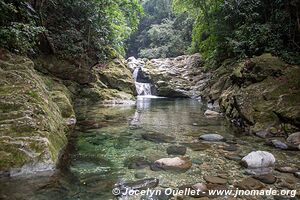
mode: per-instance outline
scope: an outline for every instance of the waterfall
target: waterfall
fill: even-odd
[[[136,90],[138,95],[152,95],[151,92],[151,87],[150,83],[143,83],[135,82]]]
[[[135,81],[136,90],[138,95],[142,95],[147,96],[153,95],[151,93],[151,84],[149,83],[143,83],[137,82],[137,80],[140,68],[138,67],[136,68],[135,68],[133,73],[133,77]]]
[[[133,77],[135,81],[136,83],[137,81],[137,79],[140,68],[135,68],[133,73]]]

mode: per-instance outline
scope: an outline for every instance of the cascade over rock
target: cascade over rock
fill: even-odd
[[[133,71],[133,75],[136,81],[137,92],[145,95],[145,91],[149,91],[149,85],[139,84],[144,83],[150,84],[151,89],[152,93],[154,91],[155,95],[169,97],[188,97],[199,98],[201,93],[199,92],[204,88],[207,81],[208,81],[208,77],[206,73],[202,72],[201,68],[202,64],[200,54],[195,54],[193,55],[188,55],[180,56],[175,58],[157,59],[148,60],[146,59],[136,59],[133,57],[128,58],[127,62],[129,67]]]

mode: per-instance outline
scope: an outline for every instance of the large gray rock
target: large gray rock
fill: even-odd
[[[270,172],[274,166],[276,161],[275,157],[271,153],[264,151],[255,151],[248,154],[248,155],[242,158],[241,164],[247,168],[247,172],[251,174],[265,174],[270,173]]]

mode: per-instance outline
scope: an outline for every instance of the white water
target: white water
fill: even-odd
[[[138,68],[135,68],[133,73],[133,77],[135,81],[136,90],[138,95],[141,96],[141,95],[146,96],[152,96],[151,91],[151,84],[149,83],[143,83],[137,82],[138,73],[140,69],[140,68],[136,67]]]
[[[133,76],[134,80],[137,81],[137,78],[140,67],[139,69],[138,67],[134,69]]]
[[[151,92],[151,87],[150,83],[143,83],[135,82],[136,90],[138,95],[150,96],[152,95]]]

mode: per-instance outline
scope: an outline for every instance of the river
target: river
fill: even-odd
[[[227,157],[238,158],[254,150],[266,150],[274,154],[279,164],[287,163],[292,166],[300,166],[299,152],[278,150],[264,144],[262,139],[247,135],[232,127],[225,118],[206,118],[204,114],[206,107],[198,101],[188,99],[146,98],[140,98],[135,106],[125,106],[105,107],[99,104],[92,104],[78,103],[77,108],[78,123],[74,131],[69,137],[69,144],[66,152],[57,170],[53,174],[45,173],[32,177],[22,177],[0,178],[0,199],[14,200],[12,199],[53,200],[65,199],[70,200],[76,199],[91,200],[97,199],[104,200],[115,199],[111,192],[115,184],[133,181],[146,178],[159,178],[159,188],[176,188],[183,185],[204,182],[203,177],[207,175],[221,175],[227,179],[229,186],[245,177],[244,171],[238,162]],[[187,172],[153,171],[145,164],[136,166],[133,161],[139,161],[143,163],[152,162],[158,159],[172,156],[167,154],[166,149],[171,146],[186,146],[187,150],[185,155],[192,160],[192,166]],[[207,143],[198,141],[199,136],[206,133],[216,133],[225,137],[227,142]],[[145,140],[141,135],[160,134],[174,138],[174,140],[167,142]],[[281,173],[277,176],[283,178],[288,175]]]

